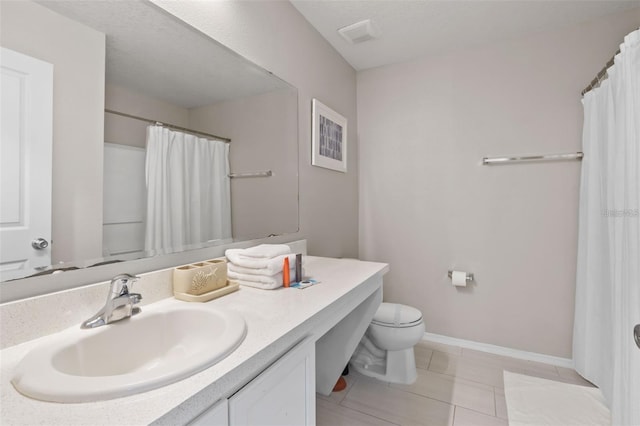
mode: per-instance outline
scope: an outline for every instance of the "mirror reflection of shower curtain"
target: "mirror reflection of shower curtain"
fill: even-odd
[[[578,258],[573,345],[573,356],[576,370],[600,388],[610,404],[613,425],[640,425],[640,349],[634,342],[633,327],[640,321],[640,30],[627,35],[613,66],[608,71],[608,78],[601,85],[584,96],[583,150],[585,155],[582,167],[579,220]]]
[[[147,127],[146,177],[147,193],[147,214],[145,244],[145,250],[172,250],[212,240],[231,238],[231,216],[229,168],[229,144],[221,141],[211,140],[153,125]]]

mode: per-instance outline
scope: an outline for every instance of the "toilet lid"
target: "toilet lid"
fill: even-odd
[[[398,327],[410,325],[422,320],[422,313],[417,309],[406,305],[391,303],[381,303],[371,322],[383,325],[392,325]]]

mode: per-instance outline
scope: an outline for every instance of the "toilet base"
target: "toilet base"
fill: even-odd
[[[413,347],[396,351],[386,351],[386,361],[384,365],[378,364],[366,364],[366,361],[358,359],[352,359],[350,365],[354,370],[363,375],[387,382],[399,384],[411,384],[415,382],[417,378],[415,362],[415,357]]]

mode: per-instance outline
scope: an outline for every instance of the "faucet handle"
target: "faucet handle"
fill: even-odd
[[[111,297],[116,297],[129,294],[129,290],[132,285],[140,278],[126,273],[118,275],[111,280],[111,286],[110,291]]]
[[[129,296],[133,304],[138,304],[143,298],[141,294],[137,293],[129,293]]]

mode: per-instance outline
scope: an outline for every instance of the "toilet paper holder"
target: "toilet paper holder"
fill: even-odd
[[[473,273],[466,273],[465,280],[466,278],[466,282],[470,282],[474,280],[474,276]],[[452,276],[453,272],[454,271],[450,270],[448,272],[448,276],[451,280]]]

